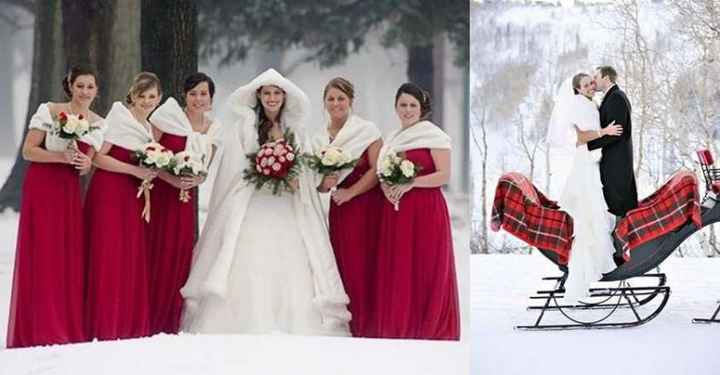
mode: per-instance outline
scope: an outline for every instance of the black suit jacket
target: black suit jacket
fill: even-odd
[[[600,170],[604,196],[610,212],[617,216],[624,216],[628,211],[637,207],[638,201],[636,184],[633,167],[632,126],[631,113],[631,106],[626,94],[616,85],[608,90],[599,109],[601,127],[605,128],[613,121],[623,127],[622,136],[605,136],[589,142],[587,146],[589,150],[602,148],[602,157],[600,163]]]

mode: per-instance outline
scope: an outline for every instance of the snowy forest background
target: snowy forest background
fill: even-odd
[[[543,192],[548,190],[546,133],[556,90],[563,80],[579,71],[591,72],[598,65],[611,64],[619,71],[619,86],[624,89],[632,104],[635,171],[641,199],[656,190],[674,172],[681,168],[696,169],[695,150],[707,147],[718,157],[720,131],[720,89],[717,84],[720,71],[720,0],[645,1],[639,0],[595,1],[477,1],[471,2],[470,47],[470,122],[473,198],[471,246],[473,253],[529,253],[531,248],[503,232],[497,233],[487,230],[496,182],[502,173],[516,171],[526,174]],[[675,254],[679,256],[720,256],[716,228],[709,227],[687,240]]]

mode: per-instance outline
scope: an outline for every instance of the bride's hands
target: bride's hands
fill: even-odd
[[[622,133],[622,125],[615,124],[615,121],[612,121],[607,127],[600,130],[601,135],[603,136],[607,135],[612,136],[620,136]]]
[[[293,192],[295,192],[299,190],[299,180],[296,178],[292,178],[288,183]]]

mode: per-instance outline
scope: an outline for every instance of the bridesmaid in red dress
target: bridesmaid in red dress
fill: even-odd
[[[387,138],[379,156],[381,174],[386,156],[392,152],[398,153],[422,168],[411,184],[390,186],[382,182],[381,187],[386,198],[380,213],[380,231],[377,253],[377,281],[375,292],[376,333],[378,337],[391,338],[458,340],[460,332],[457,284],[454,260],[450,218],[441,187],[448,182],[450,174],[450,139],[443,131],[426,119],[430,116],[430,99],[428,94],[414,84],[403,84],[397,92],[395,105],[397,114],[401,122],[401,128]]]
[[[127,98],[128,108],[118,101],[114,103],[106,119],[108,129],[102,149],[95,155],[94,162],[97,168],[89,186],[85,203],[87,248],[89,255],[88,286],[87,300],[88,306],[87,324],[89,337],[105,340],[146,336],[150,333],[149,321],[147,224],[141,216],[145,203],[143,197],[137,198],[138,188],[143,180],[151,180],[157,175],[155,171],[138,166],[132,157],[133,151],[139,149],[146,143],[153,141],[152,130],[147,118],[159,103],[161,96],[161,83],[154,74],[145,72],[136,76]]]
[[[340,148],[353,159],[360,159],[354,168],[338,175],[331,175],[324,177],[318,190],[322,192],[330,191],[334,187],[338,188],[331,194],[329,214],[329,232],[331,241],[342,281],[350,300],[348,307],[352,315],[350,326],[353,336],[358,337],[368,336],[366,324],[371,311],[370,298],[374,276],[374,251],[377,240],[377,232],[376,215],[382,204],[383,197],[379,187],[376,169],[377,156],[382,145],[381,133],[376,125],[350,113],[354,96],[353,84],[342,78],[335,78],[328,83],[324,90],[324,100],[325,108],[330,117],[330,121],[324,143]]]
[[[180,290],[187,280],[191,263],[196,230],[196,187],[204,181],[206,177],[176,177],[162,170],[155,181],[152,196],[152,209],[155,214],[149,225],[150,245],[150,281],[149,285],[151,334],[162,333],[175,333],[179,332],[181,315],[184,301]],[[195,73],[186,78],[184,86],[185,109],[181,108],[174,99],[170,98],[152,114],[150,120],[154,127],[156,139],[164,146],[175,153],[184,151],[203,156],[205,171],[209,167],[215,148],[213,137],[218,127],[206,115],[210,111],[215,89],[214,83],[211,78],[203,73]],[[189,200],[184,202],[179,199],[181,189],[191,192]]]
[[[97,93],[96,75],[90,67],[73,67],[63,81],[63,89],[70,99],[67,103],[42,103],[31,120],[22,151],[23,158],[29,162],[23,185],[7,337],[7,348],[80,342],[86,339],[83,323],[85,257],[83,251],[83,237],[80,181],[79,176],[90,172],[92,155],[95,151],[82,141],[77,143],[79,153],[69,147],[71,141],[61,138],[50,128],[60,112],[82,115],[96,126],[102,119],[89,109]]]

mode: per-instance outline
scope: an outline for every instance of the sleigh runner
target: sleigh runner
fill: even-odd
[[[661,312],[668,301],[671,291],[664,273],[648,273],[661,264],[683,241],[704,226],[720,221],[720,205],[714,204],[713,185],[720,194],[720,178],[720,172],[711,168],[712,159],[700,158],[707,190],[702,206],[699,198],[697,177],[690,171],[678,171],[657,192],[646,198],[619,223],[613,232],[613,242],[616,251],[623,254],[626,262],[602,276],[601,282],[618,282],[615,287],[589,289],[589,298],[577,303],[564,302],[564,284],[568,274],[567,264],[572,243],[573,219],[555,203],[546,197],[521,174],[509,173],[501,176],[496,190],[491,227],[495,231],[503,229],[537,249],[563,272],[562,276],[542,278],[555,283],[552,289],[539,291],[529,299],[540,304],[528,306],[528,310],[539,311],[535,324],[515,327],[530,330],[612,328],[639,326],[651,320]],[[559,312],[559,317],[570,323],[544,324],[548,312]],[[593,317],[577,318],[578,314],[587,315],[588,310]],[[717,320],[720,306],[710,320]],[[618,320],[617,315],[624,315],[628,318]]]

